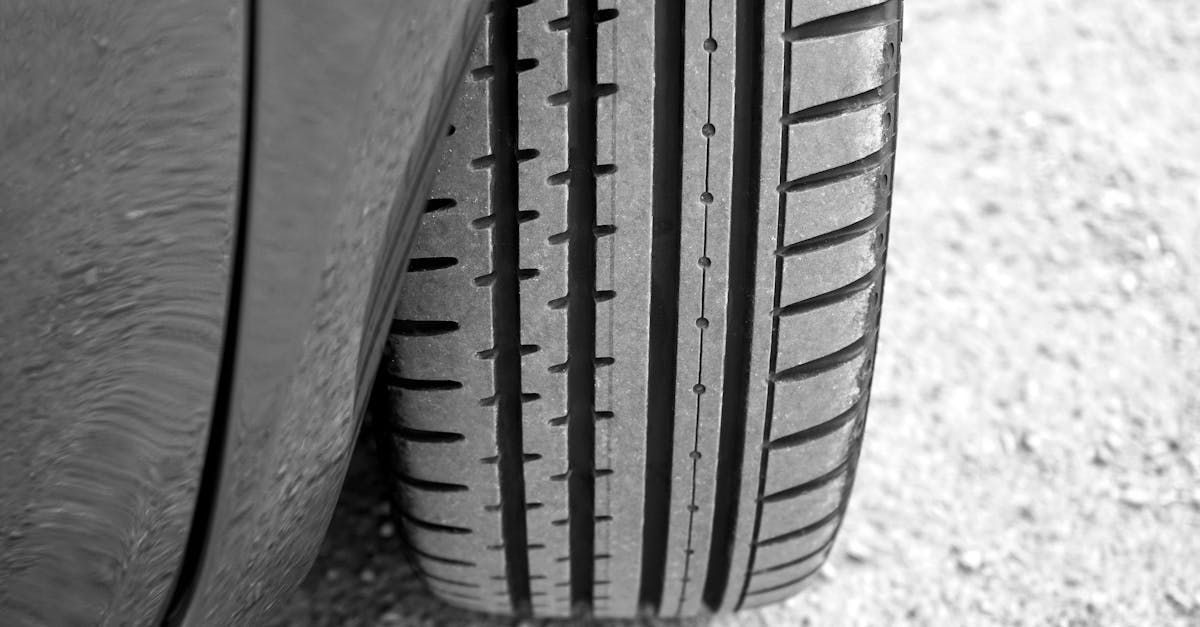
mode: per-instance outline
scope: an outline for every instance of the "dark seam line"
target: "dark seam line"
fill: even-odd
[[[661,607],[667,555],[675,418],[675,392],[677,377],[678,313],[682,163],[683,73],[683,3],[679,0],[665,0],[655,3],[655,28],[653,148],[652,229],[647,376],[647,396],[646,457],[643,532],[639,608],[645,614],[656,615]]]
[[[184,621],[196,592],[196,587],[211,538],[213,523],[232,405],[233,384],[238,342],[245,261],[249,227],[253,153],[254,111],[256,100],[256,51],[257,3],[253,0],[247,0],[245,15],[243,119],[237,200],[230,268],[230,278],[220,364],[203,466],[183,557],[160,622],[164,625],[179,625]]]
[[[699,465],[700,428],[702,397],[706,390],[703,380],[704,349],[705,345],[706,307],[708,265],[701,265],[700,315],[697,321],[698,331],[697,370],[696,382],[692,390],[696,397],[693,430],[691,488],[688,509],[688,526],[682,582],[676,615],[682,612],[691,578],[690,571],[692,563],[695,515],[699,508],[696,504],[696,493]],[[711,137],[705,136],[705,142],[703,190],[701,200],[703,207],[702,240],[702,258],[711,260],[708,254],[708,228],[711,205],[713,201],[710,189]],[[706,49],[706,96],[705,125],[711,125],[712,101],[712,55],[714,51]],[[712,1],[709,0],[707,7],[707,38],[712,41],[713,29]]]

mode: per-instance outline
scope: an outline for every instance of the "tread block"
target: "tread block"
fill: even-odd
[[[790,568],[752,575],[743,607],[755,607],[785,600],[794,596],[810,584],[812,578],[826,561],[828,556],[828,550],[823,550],[816,554],[808,557]]]
[[[870,287],[850,294],[846,297],[818,308],[783,317],[779,320],[778,364],[805,363],[832,353],[850,344],[867,333],[869,328],[874,322],[874,305],[877,282],[873,282]]]
[[[803,559],[815,553],[832,541],[837,531],[840,518],[834,518],[808,534],[765,546],[758,547],[754,566],[755,572],[763,571]]]
[[[897,49],[899,44],[899,29],[897,24],[889,24],[868,30],[849,33],[833,37],[803,40],[792,43],[793,66],[790,84],[791,94],[790,107],[796,111],[859,94],[881,85],[897,72],[897,59],[891,51]]]
[[[473,357],[475,352],[463,346],[458,342],[449,341],[444,337],[435,335],[398,337],[393,341],[402,348],[393,352],[395,357],[387,365],[388,370],[395,376],[419,379],[430,379],[453,380],[462,374],[462,363]]]
[[[821,119],[795,124],[788,127],[789,152],[787,178],[793,180],[816,174],[860,160],[883,149],[893,134],[896,98],[891,99],[860,109]]]
[[[831,480],[813,489],[786,499],[764,502],[759,533],[760,538],[777,537],[792,530],[815,524],[838,508],[849,477],[849,473],[841,472]],[[787,483],[778,480],[776,484]]]
[[[784,448],[772,449],[767,453],[768,465],[765,494],[769,495],[817,478],[834,470],[845,461],[857,437],[860,420],[849,420],[832,432],[805,442]],[[861,415],[861,404],[857,413]]]
[[[435,273],[407,273],[405,280],[405,291],[410,294],[420,293],[422,298],[402,298],[397,306],[396,318],[414,320],[474,319],[484,313],[490,314],[491,304],[487,288],[475,286],[474,280],[479,274],[470,265],[461,264],[443,272]],[[477,294],[474,298],[462,299],[463,291]],[[462,285],[457,289],[447,289],[447,285]]]
[[[835,368],[807,379],[796,381],[781,381],[775,385],[775,413],[772,424],[772,437],[777,438],[799,432],[835,418],[852,407],[865,389],[865,372],[866,355],[856,358]]]
[[[785,257],[780,298],[780,303],[792,303],[823,294],[851,283],[870,272],[882,259],[884,244],[885,222],[881,223],[850,239],[821,248]]]
[[[890,158],[862,173],[790,193],[788,199],[789,210],[785,224],[785,242],[799,242],[831,232],[867,218],[878,210],[889,194],[887,173],[890,166]]]

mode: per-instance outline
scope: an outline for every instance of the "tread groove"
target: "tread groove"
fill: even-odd
[[[407,378],[398,376],[388,373],[387,382],[392,386],[401,390],[414,391],[449,391],[463,388],[463,383],[456,380],[424,379]]]
[[[757,480],[757,495],[749,555],[745,574],[741,582],[740,591],[734,609],[741,609],[744,605],[757,555],[757,545],[752,541],[758,538],[761,530],[763,505],[762,501],[768,480],[769,456],[764,454],[761,458]],[[784,188],[788,169],[789,154],[788,127],[781,125],[778,130],[780,143],[777,195],[777,218],[775,238],[776,249],[782,244],[786,231],[786,214],[788,197]],[[782,87],[780,107],[782,115],[789,113],[791,99],[792,45],[785,40],[782,45]],[[765,406],[763,416],[762,447],[769,445],[774,413],[775,379],[769,376],[766,381]],[[777,369],[780,318],[772,315],[768,359],[768,372],[774,373]],[[783,257],[774,258],[772,309],[780,308],[783,277]],[[784,0],[785,32],[790,29],[794,0]]]
[[[535,153],[521,152],[518,142],[518,30],[517,7],[512,1],[497,0],[493,3],[488,41],[489,60],[494,69],[488,104],[490,143],[494,160],[490,182],[492,271],[493,367],[495,395],[480,402],[495,407],[502,538],[504,547],[508,594],[513,611],[517,616],[529,615],[531,596],[524,473],[522,424],[525,396],[522,392],[521,367],[519,273],[519,225],[521,221],[518,171],[520,160]]]
[[[780,256],[788,257],[806,254],[832,247],[852,240],[878,227],[886,221],[889,213],[885,209],[876,211],[869,216],[844,227],[791,244],[785,246],[775,253]]]
[[[894,150],[894,137],[879,150],[859,160],[789,181],[781,182],[777,190],[784,193],[791,193],[804,191],[825,185],[831,184],[855,177],[875,169],[881,169],[887,166],[889,157]]]
[[[787,126],[812,122],[836,117],[887,102],[897,96],[898,79],[897,75],[893,74],[890,78],[881,85],[861,93],[810,107],[783,116],[779,122]]]
[[[395,425],[388,426],[388,432],[392,435],[408,441],[424,443],[451,443],[461,441],[465,439],[465,435],[461,433],[424,430]]]
[[[785,317],[803,314],[844,301],[864,291],[875,288],[882,272],[882,265],[877,265],[862,277],[852,282],[821,294],[804,299],[776,309],[773,314],[779,317]]]
[[[595,525],[591,514],[594,508],[595,478],[594,470],[595,450],[594,402],[595,396],[596,240],[593,230],[597,224],[596,178],[596,99],[602,95],[602,85],[597,85],[597,29],[593,18],[598,9],[596,0],[568,0],[567,65],[567,105],[568,173],[567,219],[569,236],[567,255],[568,260],[567,331],[568,354],[577,358],[568,360],[567,379],[567,430],[569,539],[572,607],[577,615],[590,614],[593,599]]]
[[[889,0],[886,2],[822,18],[791,27],[783,32],[783,41],[792,42],[821,38],[833,37],[898,23],[900,18],[899,0]]]
[[[728,297],[724,368],[717,474],[708,570],[703,597],[705,604],[713,610],[722,607],[728,582],[741,487],[749,386],[751,333],[753,322],[753,303],[756,281],[756,260],[761,163],[764,8],[762,1],[739,0],[737,7],[733,148],[730,215]]]
[[[810,361],[775,372],[771,377],[772,382],[803,380],[817,375],[849,362],[866,352],[868,347],[867,336],[864,335],[845,347],[834,352]]]
[[[395,319],[391,322],[389,331],[391,334],[406,337],[421,337],[434,336],[452,333],[460,329],[460,324],[456,321],[412,320]]]
[[[647,384],[647,416],[653,417],[646,426],[646,452],[641,565],[638,606],[656,615],[661,605],[666,567],[669,526],[675,419],[675,389],[677,382],[678,310],[682,184],[683,114],[684,79],[683,44],[684,7],[682,2],[656,2],[654,10],[655,47],[654,53],[653,142],[652,232],[663,235],[653,237],[650,264],[651,286],[647,343],[647,377],[652,372],[661,385]]]
[[[397,471],[392,473],[395,478],[401,483],[415,489],[434,492],[455,492],[468,491],[469,487],[462,484],[450,483],[427,480],[413,477],[403,472]]]

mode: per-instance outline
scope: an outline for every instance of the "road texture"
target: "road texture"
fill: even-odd
[[[831,560],[806,592],[785,605],[713,620],[720,625],[1200,625],[1200,254],[1200,4],[1192,0],[910,0],[907,5],[899,157],[885,310],[870,419],[854,500]],[[489,619],[443,607],[424,593],[400,555],[368,447],[361,446],[322,556],[301,589],[279,605],[280,625],[485,625]]]

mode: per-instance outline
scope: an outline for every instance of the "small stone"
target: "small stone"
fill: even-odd
[[[1141,509],[1153,503],[1153,496],[1145,490],[1137,488],[1128,488],[1120,493],[1119,499],[1123,504],[1136,509]]]
[[[864,564],[870,562],[872,557],[871,550],[860,542],[849,540],[845,546],[845,554],[848,560],[857,563]]]
[[[1035,434],[1026,430],[1019,436],[1018,445],[1021,451],[1030,454],[1036,454],[1040,446],[1040,438]]]
[[[1192,611],[1194,607],[1194,602],[1175,590],[1168,590],[1164,592],[1164,597],[1173,608],[1177,612],[1184,615],[1189,615]]]
[[[983,556],[981,552],[973,549],[961,551],[958,557],[957,564],[959,570],[965,573],[974,573],[979,571],[983,566]]]
[[[89,269],[84,273],[83,277],[83,281],[85,286],[92,287],[97,283],[99,279],[98,274],[98,270],[94,267]]]
[[[378,534],[382,538],[387,539],[392,538],[395,534],[395,528],[393,522],[387,521],[379,526]]]
[[[1131,294],[1137,289],[1140,281],[1135,273],[1127,271],[1122,274],[1119,279],[1119,286],[1122,292],[1126,294]]]
[[[830,562],[825,562],[822,566],[819,572],[820,576],[827,581],[833,581],[837,579],[838,573],[836,567]]]
[[[368,568],[361,571],[359,579],[364,583],[373,583],[376,579],[376,573],[372,570]]]

